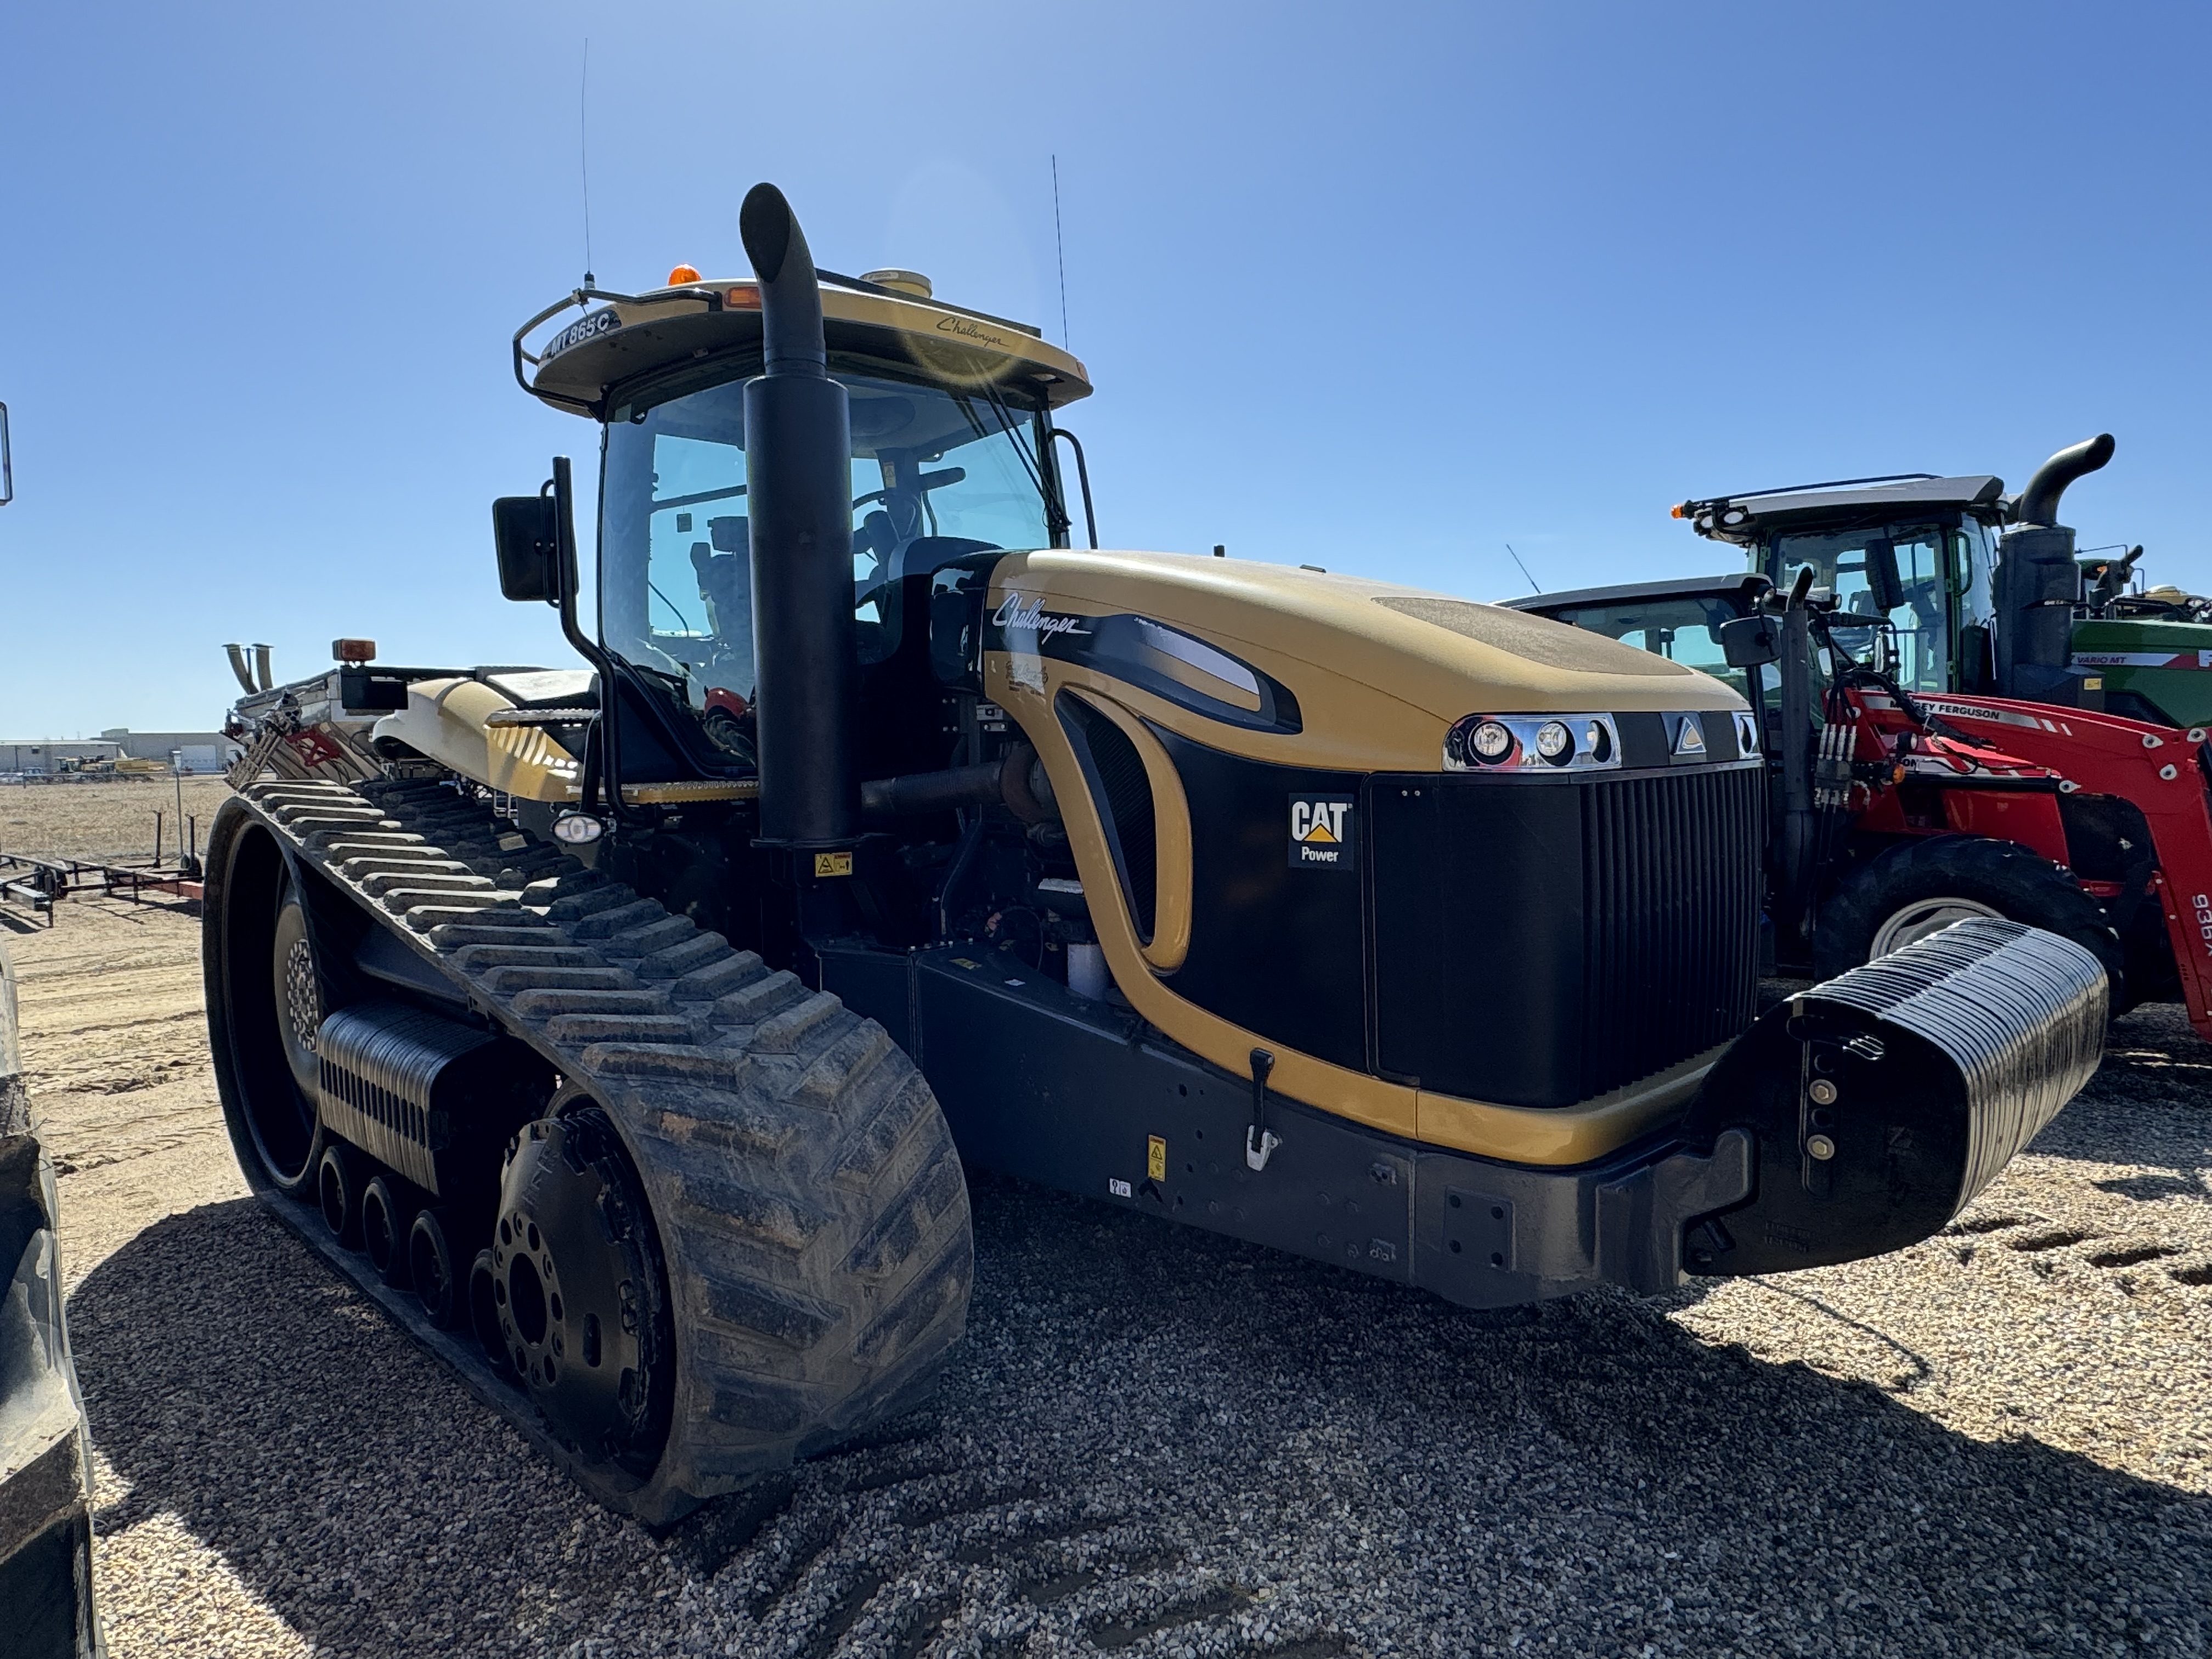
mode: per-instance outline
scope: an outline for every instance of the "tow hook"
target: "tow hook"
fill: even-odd
[[[1249,1170],[1263,1172],[1274,1150],[1280,1145],[1279,1138],[1265,1127],[1268,1080],[1274,1063],[1271,1052],[1255,1048],[1250,1056],[1253,1091],[1253,1118],[1247,1133],[1245,1158]]]

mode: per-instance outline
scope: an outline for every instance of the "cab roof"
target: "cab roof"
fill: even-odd
[[[762,341],[759,286],[749,278],[690,283],[633,295],[583,288],[538,313],[515,333],[514,372],[522,388],[555,408],[604,419],[612,394],[628,382],[702,358],[757,356]],[[1045,341],[1036,328],[929,299],[916,298],[878,283],[823,273],[821,287],[827,345],[832,353],[876,359],[945,385],[1040,398],[1055,408],[1091,393],[1088,371],[1079,359]],[[532,331],[572,307],[584,312],[532,353],[524,343]]]
[[[1500,600],[1505,607],[1549,616],[1559,610],[1581,608],[1601,604],[1630,604],[1656,599],[1752,598],[1772,586],[1765,575],[1753,572],[1740,571],[1723,574],[1627,583],[1540,593]]]
[[[1687,520],[1699,535],[1747,546],[1770,532],[1826,523],[1840,529],[1886,523],[1923,514],[1965,512],[1996,523],[2004,516],[2003,480],[1990,474],[1945,477],[1917,475],[1888,479],[1851,480],[1686,501],[1674,509],[1674,516]]]

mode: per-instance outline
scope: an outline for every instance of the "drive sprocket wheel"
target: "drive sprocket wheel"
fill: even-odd
[[[493,1293],[508,1358],[556,1435],[580,1456],[641,1478],[653,1473],[667,1437],[674,1369],[674,1342],[661,1249],[638,1177],[605,1112],[580,1097],[580,1103],[527,1124],[510,1146],[501,1173],[498,1224],[492,1245]]]

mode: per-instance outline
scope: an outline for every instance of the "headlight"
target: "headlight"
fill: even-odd
[[[599,818],[584,813],[570,813],[557,819],[553,826],[553,834],[556,839],[568,845],[585,845],[600,839],[605,826]]]
[[[1443,746],[1442,764],[1446,772],[1492,772],[1508,776],[1550,775],[1596,769],[1616,769],[1623,764],[1619,717],[1607,714],[1469,713],[1449,727]]]
[[[1512,733],[1505,726],[1495,720],[1485,720],[1474,728],[1468,739],[1469,747],[1477,757],[1486,762],[1495,763],[1507,757],[1513,745]]]
[[[1759,753],[1761,749],[1758,717],[1754,712],[1738,712],[1735,716],[1739,755],[1747,757]]]

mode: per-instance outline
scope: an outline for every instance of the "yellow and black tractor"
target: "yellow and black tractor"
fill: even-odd
[[[554,607],[582,668],[393,668],[349,640],[326,675],[247,695],[230,728],[246,747],[208,850],[206,964],[215,1060],[239,1158],[269,1200],[605,1503],[654,1522],[901,1412],[930,1387],[963,1330],[974,1266],[964,1168],[988,1168],[1481,1305],[1839,1261],[1900,1247],[1943,1226],[2076,1090],[2099,1058],[2106,981],[2087,952],[2014,923],[1972,921],[1755,1018],[1764,778],[1751,712],[1720,681],[1543,618],[1351,576],[1203,556],[1073,549],[1063,459],[1084,459],[1060,412],[1091,390],[1085,366],[1029,328],[939,301],[912,272],[819,273],[781,196],[761,185],[740,214],[753,277],[571,296],[582,315],[530,353],[553,307],[515,337],[524,389],[602,428],[595,605],[580,589],[568,468],[493,513],[503,592]]]

